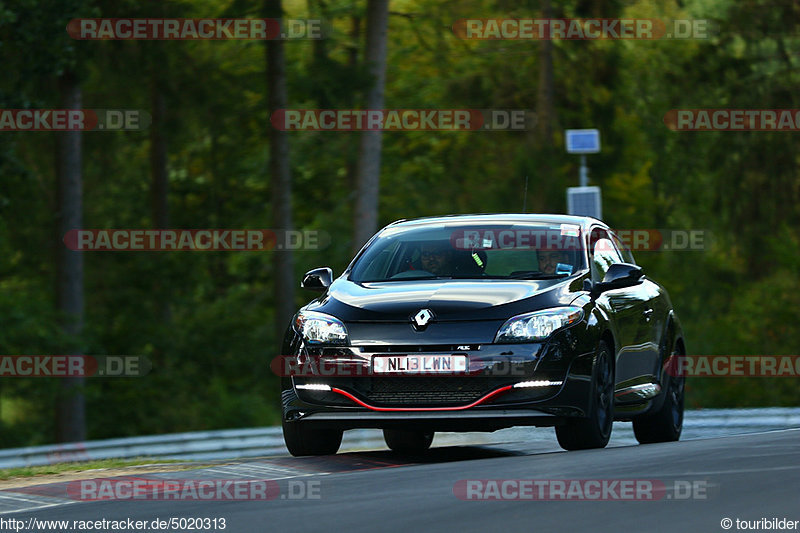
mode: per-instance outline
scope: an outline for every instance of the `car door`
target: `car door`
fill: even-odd
[[[644,320],[640,334],[640,341],[645,347],[645,351],[652,367],[647,375],[659,376],[662,361],[668,354],[663,353],[667,348],[664,343],[671,305],[664,289],[657,283],[645,276],[637,291],[640,295],[644,304],[643,314]],[[632,264],[636,264],[634,257],[630,251],[613,231],[609,233],[624,262]]]
[[[653,297],[652,287],[642,283],[633,286],[605,291],[598,296],[597,304],[606,309],[612,318],[614,334],[618,344],[618,350],[616,356],[616,383],[618,388],[640,381],[644,376],[652,376],[657,348],[652,345],[651,319],[654,312],[648,311],[650,301]],[[592,282],[602,281],[610,265],[626,262],[607,230],[595,226],[590,235],[591,265]]]

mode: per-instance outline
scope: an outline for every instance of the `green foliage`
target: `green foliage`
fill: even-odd
[[[385,132],[380,201],[380,221],[445,213],[522,211],[564,212],[564,187],[577,184],[577,160],[563,152],[562,128],[599,127],[604,151],[589,158],[592,182],[603,187],[605,220],[616,228],[707,229],[714,237],[705,251],[637,253],[637,260],[670,291],[692,354],[794,354],[800,344],[799,306],[800,228],[798,157],[793,134],[756,132],[674,133],[662,123],[665,112],[679,107],[796,108],[800,43],[785,21],[798,19],[791,2],[721,0],[597,2],[553,2],[556,17],[708,18],[719,31],[709,39],[642,41],[555,41],[553,49],[556,118],[553,139],[543,139],[532,132]],[[6,75],[0,82],[2,108],[56,106],[55,76],[69,66],[81,74],[85,108],[150,108],[150,89],[157,83],[166,97],[171,226],[179,228],[265,228],[270,220],[264,43],[245,41],[175,42],[70,41],[63,32],[65,21],[78,16],[256,16],[260,2],[36,2],[17,0],[0,6],[0,54]],[[272,332],[271,263],[269,253],[95,252],[86,254],[86,326],[82,343],[91,354],[143,354],[151,360],[154,370],[142,379],[86,380],[90,438],[268,424],[277,422],[277,379],[267,368],[279,345]],[[395,108],[537,108],[541,44],[533,41],[464,41],[449,29],[457,18],[538,16],[539,2],[395,0],[390,18],[386,105]],[[0,164],[0,354],[57,353],[66,346],[54,308],[55,266],[55,193],[54,133],[1,133]],[[357,133],[299,132],[290,135],[296,228],[322,230],[331,237],[327,248],[296,253],[296,274],[327,264],[339,274],[349,262]],[[326,18],[329,38],[321,42],[286,42],[289,99],[291,108],[347,108],[361,105],[367,78],[362,60],[364,1],[284,1],[289,18]],[[93,133],[84,134],[84,226],[88,228],[151,228],[149,140],[147,132]],[[3,380],[0,384],[0,444],[9,446],[53,441],[55,382],[44,380]],[[689,383],[691,406],[789,405],[799,400],[800,388],[794,379],[706,380]],[[363,21],[358,36],[351,31],[357,19]],[[297,305],[314,296],[299,293]]]

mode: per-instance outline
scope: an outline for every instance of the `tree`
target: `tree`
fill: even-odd
[[[292,203],[292,188],[288,136],[287,132],[271,127],[269,135],[271,199],[272,207],[272,226],[275,232],[286,232],[293,228]],[[273,282],[275,302],[275,339],[279,346],[287,324],[295,310],[295,293],[293,267],[293,252],[287,249],[273,252]],[[270,114],[280,109],[286,109],[287,97],[284,46],[282,41],[278,38],[267,41],[266,48],[268,94],[268,103]],[[265,0],[265,16],[282,21],[283,13],[281,0]]]
[[[356,199],[354,217],[353,249],[356,253],[377,229],[379,188],[382,140],[382,132],[378,130],[361,132],[357,169],[356,186]],[[372,79],[366,98],[367,109],[378,110],[383,109],[386,65],[389,0],[369,0],[367,7],[367,23],[365,60]]]
[[[556,121],[555,113],[554,92],[553,55],[553,40],[544,38],[539,44],[540,48],[539,55],[539,80],[537,100],[537,124],[539,143],[548,146],[553,142],[553,132]],[[541,0],[542,14],[542,19],[553,19],[553,13],[550,0]],[[545,180],[550,176],[544,176]]]
[[[81,131],[57,133],[58,227],[59,238],[71,230],[81,229],[83,213],[82,202],[82,166]],[[84,323],[84,288],[82,252],[70,250],[64,246],[59,246],[57,254],[57,309],[62,313],[64,331],[70,339],[80,338]],[[57,423],[57,441],[68,442],[86,440],[85,402],[83,392],[84,381],[82,377],[62,378],[56,411]],[[82,109],[82,94],[80,84],[71,70],[67,70],[58,78],[62,109]],[[78,346],[72,346],[67,355],[79,355],[83,353]]]

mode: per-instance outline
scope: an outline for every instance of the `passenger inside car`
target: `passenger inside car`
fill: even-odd
[[[437,276],[450,277],[482,277],[488,263],[486,252],[480,251],[454,250],[447,242],[428,242],[422,244],[419,249],[412,252],[406,263],[406,271],[412,271],[417,270],[431,273]]]

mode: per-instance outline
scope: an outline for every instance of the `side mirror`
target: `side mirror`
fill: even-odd
[[[333,272],[331,268],[327,267],[320,267],[322,268],[317,268],[310,271],[305,274],[301,283],[301,287],[310,290],[322,291],[326,289],[331,285],[333,278]]]
[[[602,282],[595,283],[592,288],[593,293],[598,294],[608,290],[633,286],[642,283],[642,279],[644,275],[642,268],[636,265],[625,263],[620,263],[611,265],[605,275]]]

